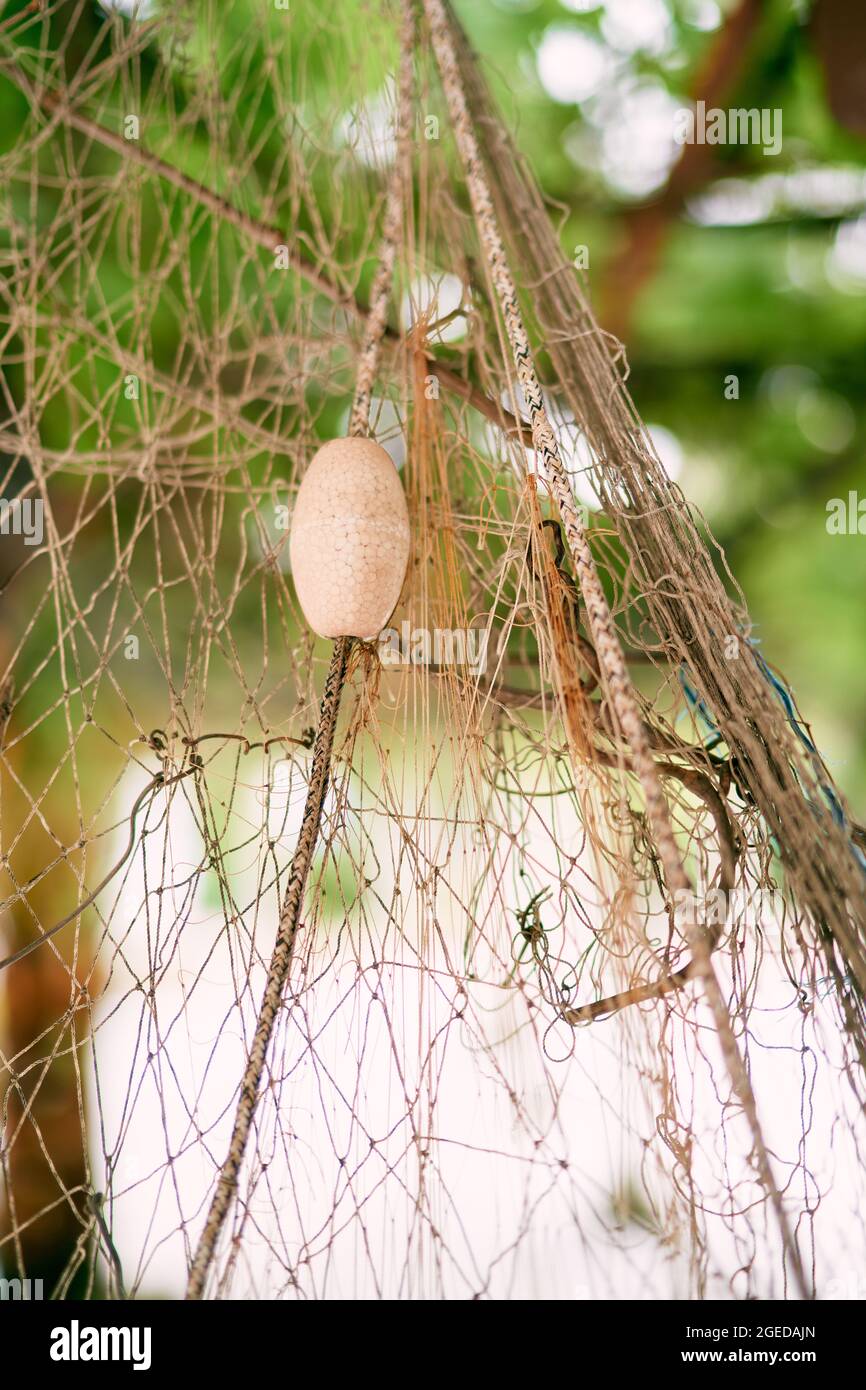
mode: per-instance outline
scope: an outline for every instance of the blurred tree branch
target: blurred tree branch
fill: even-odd
[[[625,214],[625,244],[606,270],[598,316],[604,328],[622,339],[627,338],[635,305],[642,289],[656,271],[668,233],[682,211],[688,197],[709,180],[715,167],[715,145],[685,143],[662,193],[655,201],[634,208]],[[719,32],[705,60],[699,67],[691,85],[690,100],[704,100],[707,107],[720,105],[736,87],[750,53],[751,44],[764,8],[764,0],[741,0]]]
[[[815,0],[811,21],[812,35],[825,78],[826,96],[830,110],[840,125],[857,135],[866,135],[866,9],[861,0]]]
[[[214,214],[272,253],[280,246],[288,246],[290,264],[304,279],[337,306],[358,317],[366,316],[366,307],[337,286],[297,243],[293,245],[282,230],[246,213],[225,198],[150,151],[139,142],[131,142],[70,106],[58,93],[45,90],[34,93],[25,75],[14,63],[3,63],[0,68],[47,116],[54,117],[93,140],[140,165],[188,194]],[[525,444],[532,446],[530,427],[518,420],[508,409],[424,347],[425,355],[440,383],[473,406],[480,413],[507,433],[519,435]],[[402,335],[386,326],[385,339],[393,345],[403,344]]]

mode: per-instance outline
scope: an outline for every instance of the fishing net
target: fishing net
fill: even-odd
[[[744,602],[702,518],[665,474],[627,392],[623,348],[598,329],[549,209],[488,98],[478,60],[447,6],[188,4],[120,11],[51,0],[10,13],[0,26],[0,79],[13,91],[21,121],[3,135],[0,288],[3,353],[2,722],[2,1274],[46,1280],[46,1295],[343,1298],[819,1297],[863,1252],[858,1146],[866,1061],[866,849],[784,680],[754,640]],[[322,440],[370,431],[401,470],[412,522],[411,565],[397,610],[379,642],[321,642],[302,619],[288,563],[288,525],[300,478]]]

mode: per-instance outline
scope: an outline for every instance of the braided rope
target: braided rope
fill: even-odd
[[[313,748],[311,772],[301,826],[292,862],[253,1042],[242,1079],[228,1152],[221,1169],[189,1272],[186,1299],[202,1299],[219,1237],[236,1190],[259,1094],[267,1052],[292,959],[305,888],[320,830],[323,806],[329,783],[334,737],[353,638],[342,637],[334,643]],[[400,231],[412,102],[415,28],[413,0],[407,0],[401,51],[398,120],[398,153],[387,197],[378,265],[373,284],[357,371],[349,434],[358,438],[368,434],[372,389],[380,359]]]
[[[441,0],[422,0],[458,151],[463,164],[470,202],[528,410],[534,448],[541,459],[561,520],[586,607],[587,619],[615,714],[630,751],[632,768],[643,790],[648,820],[670,894],[691,888],[675,839],[671,817],[612,616],[543,401],[530,346],[462,81],[446,4]],[[732,1087],[749,1125],[759,1178],[771,1200],[801,1297],[809,1297],[799,1253],[791,1235],[778,1187],[774,1180],[749,1075],[741,1057],[728,1010],[712,961],[710,944],[702,927],[692,923],[687,931],[695,976],[702,980]]]

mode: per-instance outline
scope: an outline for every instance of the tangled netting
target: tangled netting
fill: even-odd
[[[179,4],[128,16],[88,3],[46,0],[0,23],[0,84],[20,119],[0,154],[3,536],[0,1055],[3,1275],[46,1279],[52,1295],[279,1297],[836,1297],[863,1265],[859,1124],[866,1077],[866,849],[784,680],[752,638],[745,606],[703,521],[664,473],[626,391],[623,349],[599,329],[533,179],[490,106],[478,63],[448,6],[379,3]],[[402,472],[413,526],[412,561],[398,609],[380,643],[341,643],[333,658],[304,625],[288,569],[288,523],[300,476],[322,439],[370,428]],[[295,884],[298,900],[256,1087],[244,1093],[266,991]],[[225,1168],[241,1114],[246,1128],[230,1183]],[[309,829],[310,874],[297,880],[297,847]]]

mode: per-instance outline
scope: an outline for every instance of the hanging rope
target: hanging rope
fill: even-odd
[[[188,1300],[201,1300],[225,1219],[236,1191],[261,1084],[267,1052],[292,959],[305,888],[320,830],[323,806],[329,782],[334,737],[353,638],[342,637],[335,642],[325,686],[314,743],[310,779],[299,836],[292,862],[257,1026],[242,1081],[228,1153],[222,1165],[208,1213],[190,1269],[186,1295]],[[377,271],[373,283],[356,377],[348,434],[356,437],[368,435],[372,390],[379,363],[401,226],[404,189],[408,166],[408,146],[413,86],[413,58],[415,37],[414,4],[407,0],[401,48],[398,115],[398,152],[387,198]]]
[[[807,920],[804,928],[822,954],[832,953],[841,975],[856,979],[860,1014],[866,987],[866,882],[857,853],[851,854],[851,832],[841,823],[823,789],[828,788],[841,807],[845,804],[822,761],[820,766],[796,734],[758,664],[729,650],[727,638],[749,629],[748,617],[735,581],[729,594],[712,559],[724,565],[724,554],[699,535],[684,498],[664,475],[626,388],[621,345],[598,328],[571,262],[566,259],[537,185],[492,109],[472,51],[452,11],[450,20],[475,134],[487,168],[496,174],[490,182],[501,226],[516,249],[548,353],[562,404],[571,411],[595,460],[594,477],[605,512],[629,560],[630,581],[645,605],[645,616],[674,670],[686,663],[690,683],[713,713],[749,796],[766,826],[766,841],[780,857],[790,893]],[[864,1021],[854,1022],[845,999],[837,997],[841,1021],[860,1057],[866,1055]],[[820,819],[821,854],[814,853],[816,819]],[[846,811],[857,844],[863,845]]]
[[[455,139],[465,171],[470,200],[491,280],[498,298],[517,373],[529,414],[533,443],[557,506],[586,608],[588,623],[605,678],[612,706],[630,751],[632,767],[641,785],[646,802],[648,820],[670,894],[692,890],[676,844],[668,807],[616,630],[545,406],[485,171],[463,87],[446,4],[441,0],[422,0]],[[793,1241],[760,1126],[754,1092],[739,1050],[725,1000],[712,963],[711,944],[704,929],[697,922],[687,926],[687,938],[693,954],[694,974],[701,978],[715,1024],[732,1087],[742,1106],[751,1133],[759,1177],[773,1205],[801,1297],[809,1297],[799,1253]]]

